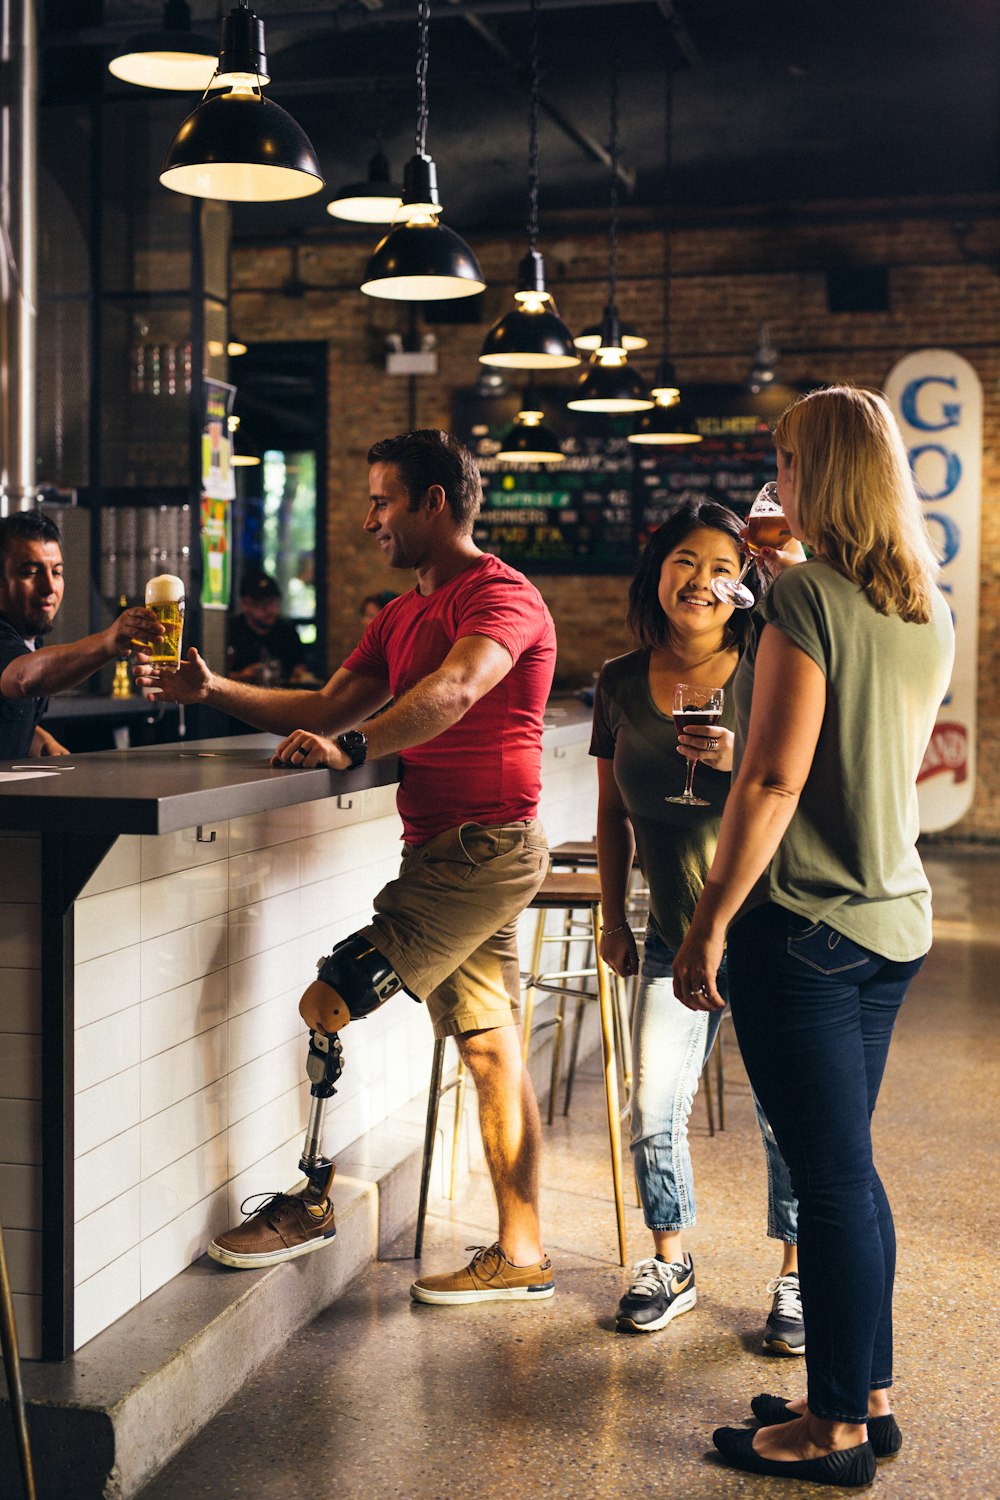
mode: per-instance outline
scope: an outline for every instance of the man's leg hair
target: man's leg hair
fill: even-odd
[[[362,1019],[372,1013],[404,987],[401,979],[378,950],[361,934],[355,933],[337,943],[329,955],[319,959],[318,978],[307,988],[306,995],[318,986],[334,990],[346,1006],[350,1020]],[[310,1030],[307,1074],[310,1080],[312,1098],[302,1155],[299,1166],[308,1179],[307,1199],[319,1204],[328,1197],[335,1172],[335,1164],[322,1154],[323,1123],[327,1103],[343,1070],[343,1053],[339,1035]]]

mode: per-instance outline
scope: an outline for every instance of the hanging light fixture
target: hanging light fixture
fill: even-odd
[[[264,44],[264,26],[245,1],[241,1],[223,21],[218,67],[209,87],[228,91],[208,97],[208,89],[194,112],[182,123],[167,153],[159,180],[165,187],[190,196],[237,202],[280,201],[308,196],[325,185],[316,155],[306,135],[288,113],[261,93],[261,86],[269,81]]]
[[[574,367],[580,363],[569,330],[559,317],[552,297],[546,287],[543,258],[538,250],[538,152],[540,77],[539,54],[539,0],[530,0],[530,70],[531,82],[528,171],[528,252],[520,263],[517,290],[513,296],[517,306],[500,319],[488,332],[479,359],[484,365],[518,369],[557,369]]]
[[[326,206],[327,213],[334,217],[351,222],[386,224],[393,221],[403,205],[402,189],[391,183],[389,162],[380,146],[370,158],[367,180],[344,185]]]
[[[590,352],[598,349],[601,345],[602,325],[594,324],[585,328],[573,341],[577,349]],[[623,324],[620,329],[622,346],[628,354],[647,348],[649,340],[631,325]]]
[[[376,247],[367,267],[361,290],[365,294],[391,300],[416,301],[445,300],[474,295],[484,290],[486,284],[474,253],[456,233],[438,222],[442,209],[437,187],[435,161],[425,153],[428,118],[427,90],[430,0],[418,0],[418,51],[417,68],[418,108],[414,156],[407,162],[404,172],[403,206],[398,221]]]
[[[769,390],[777,380],[776,364],[781,352],[771,345],[768,326],[765,321],[759,325],[757,346],[754,351],[751,368],[743,383],[745,391],[753,395],[759,395]]]
[[[566,405],[572,410],[616,414],[644,410],[653,406],[653,400],[646,395],[641,377],[628,366],[617,306],[617,255],[619,146],[618,111],[619,89],[618,69],[616,64],[612,67],[610,118],[610,155],[611,161],[609,235],[609,276],[608,299],[601,326],[599,342],[579,383],[578,392]]]
[[[134,35],[108,63],[109,71],[120,80],[140,86],[163,89],[204,91],[210,84],[217,67],[217,48],[211,39],[192,33],[190,7],[186,0],[165,0],[162,29]]]
[[[502,462],[516,464],[557,463],[565,461],[565,455],[561,450],[555,434],[543,424],[544,414],[534,387],[529,387],[526,391],[519,411],[512,427],[503,437],[501,447],[496,456]]]
[[[669,358],[670,336],[670,303],[672,272],[671,193],[673,148],[672,134],[673,120],[673,82],[671,61],[668,56],[666,71],[666,87],[664,117],[664,196],[662,306],[662,357],[653,380],[650,393],[654,403],[652,409],[643,413],[628,440],[633,443],[651,445],[677,445],[698,443],[703,439],[694,419],[680,404],[681,394],[673,365]]]

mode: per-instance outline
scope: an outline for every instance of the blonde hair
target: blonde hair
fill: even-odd
[[[779,419],[774,432],[775,446],[797,457],[796,494],[800,524],[807,542],[843,575],[861,587],[880,614],[897,614],[906,621],[925,622],[931,617],[932,590],[938,574],[938,561],[924,520],[900,431],[884,398],[872,391],[846,386],[817,389],[789,406]]]

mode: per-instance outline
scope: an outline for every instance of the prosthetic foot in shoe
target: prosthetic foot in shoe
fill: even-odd
[[[237,1269],[257,1269],[300,1257],[331,1244],[336,1234],[334,1207],[328,1196],[317,1201],[311,1187],[300,1194],[256,1194],[243,1201],[241,1211],[246,1212],[248,1204],[263,1197],[265,1201],[250,1211],[242,1224],[217,1237],[208,1247],[208,1254],[220,1264]]]

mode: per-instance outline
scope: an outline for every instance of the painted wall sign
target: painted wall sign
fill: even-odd
[[[980,572],[981,473],[983,436],[982,387],[976,370],[963,358],[949,350],[927,349],[907,355],[890,370],[884,390],[900,425],[933,538],[943,555],[941,586],[953,612],[956,634],[956,655],[952,681],[919,773],[918,784],[922,832],[938,831],[953,825],[967,813],[974,798],[976,757],[976,706]]]

